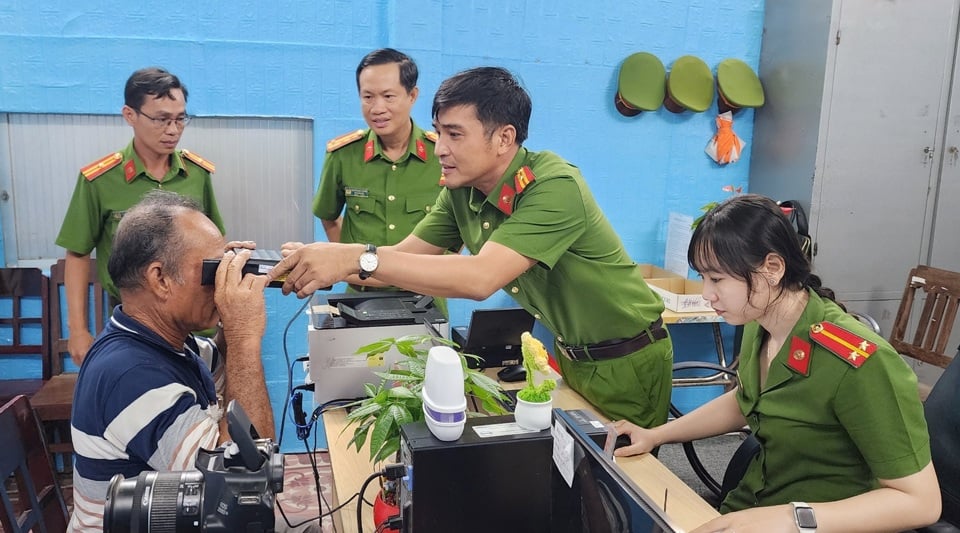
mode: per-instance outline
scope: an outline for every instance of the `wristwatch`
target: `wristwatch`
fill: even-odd
[[[367,244],[364,251],[359,258],[359,264],[360,268],[359,277],[362,281],[368,278],[374,273],[377,268],[379,263],[375,245],[371,244]]]
[[[794,509],[795,522],[800,533],[815,533],[817,528],[817,523],[814,511],[807,503],[801,502],[792,502],[791,504]]]

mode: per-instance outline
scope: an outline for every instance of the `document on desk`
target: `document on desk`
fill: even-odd
[[[553,449],[553,460],[558,470],[566,482],[568,487],[572,487],[574,474],[574,439],[560,423],[559,421],[555,421],[551,431],[554,440]]]

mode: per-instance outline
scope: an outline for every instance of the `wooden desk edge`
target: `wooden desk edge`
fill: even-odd
[[[667,493],[667,514],[676,526],[689,531],[719,515],[717,511],[653,456],[648,453],[637,456],[616,458],[616,463],[653,502],[663,505],[665,490]],[[341,433],[346,424],[346,414],[341,408],[323,414],[335,489],[334,499],[338,501],[359,491],[361,484],[375,468],[368,459],[369,453],[367,445],[358,453],[353,447],[347,448],[346,444],[353,435],[350,429]],[[564,409],[589,409],[596,413],[595,409],[572,389],[561,384],[554,394],[554,406]],[[338,531],[356,533],[356,499],[334,515]],[[364,531],[373,531],[372,512],[368,507],[362,514]],[[377,483],[372,482],[367,490],[368,500],[372,501],[376,494]],[[505,384],[505,388],[518,388],[519,384]],[[487,370],[488,374],[495,378],[495,370]]]

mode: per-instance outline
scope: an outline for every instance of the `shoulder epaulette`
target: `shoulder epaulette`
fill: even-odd
[[[875,344],[837,325],[827,321],[810,325],[810,339],[842,359],[855,368],[859,368],[878,348]]]
[[[100,159],[84,167],[80,170],[81,174],[89,181],[93,180],[118,164],[124,159],[120,152],[115,152]]]
[[[347,145],[357,141],[365,137],[364,130],[355,130],[355,131],[344,134],[328,141],[326,147],[326,152],[332,152]]]
[[[434,143],[436,143],[438,139],[438,135],[436,132],[432,131],[424,131],[424,136],[430,141]]]
[[[182,149],[181,152],[183,156],[204,169],[210,173],[214,173],[216,169],[215,165],[211,162],[201,157],[200,156],[185,149]]]

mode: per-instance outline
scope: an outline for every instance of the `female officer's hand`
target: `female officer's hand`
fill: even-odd
[[[631,444],[617,449],[613,452],[615,456],[630,456],[650,452],[659,444],[655,438],[653,430],[643,428],[625,420],[618,420],[612,424],[618,435],[628,434],[630,438]]]
[[[796,533],[797,527],[794,519],[792,505],[777,505],[776,506],[758,507],[730,513],[717,517],[696,529],[691,533]]]

